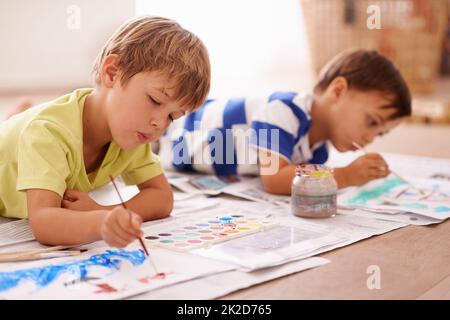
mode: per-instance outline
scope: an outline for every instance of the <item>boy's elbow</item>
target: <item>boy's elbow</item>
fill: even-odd
[[[170,190],[170,192],[165,193],[161,202],[162,204],[160,211],[159,218],[161,219],[169,217],[172,211],[174,206],[174,201],[173,194]]]
[[[262,177],[262,181],[263,187],[265,192],[276,195],[290,195],[291,191],[290,189],[290,185],[281,183],[280,182],[276,175],[271,175],[273,176],[260,176]]]
[[[277,186],[272,183],[263,183],[264,191],[271,194],[279,194],[279,190],[278,190]]]
[[[34,236],[37,242],[43,245],[49,246],[58,245],[54,241],[49,233],[47,228],[40,222],[38,217],[33,217],[35,218],[28,220],[30,221],[30,225]]]

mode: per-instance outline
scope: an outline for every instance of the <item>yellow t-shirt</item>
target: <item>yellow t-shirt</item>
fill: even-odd
[[[24,218],[28,216],[25,190],[34,188],[50,190],[56,192],[62,197],[66,189],[73,189],[85,192],[89,192],[105,185],[110,182],[109,175],[116,177],[120,175],[126,184],[136,185],[163,173],[158,157],[151,152],[151,148],[149,144],[139,146],[132,150],[123,150],[112,140],[102,163],[96,171],[87,174],[84,163],[83,154],[83,126],[82,117],[84,102],[93,89],[80,89],[50,102],[39,105],[19,114],[0,124],[0,216],[18,218]]]

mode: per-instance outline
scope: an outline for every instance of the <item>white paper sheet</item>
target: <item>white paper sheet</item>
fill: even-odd
[[[249,287],[253,285],[305,270],[321,266],[331,262],[327,259],[318,257],[314,257],[284,264],[284,265],[263,269],[251,272],[235,271],[229,271],[196,279],[186,282],[180,283],[132,297],[133,300],[142,300],[171,299],[175,300],[182,299],[205,300],[215,299],[235,291]]]
[[[145,257],[142,249],[136,243],[124,249],[100,248],[93,249],[82,255],[72,258],[64,258],[23,263],[12,263],[0,264],[0,299],[119,299],[145,292],[183,281],[231,270],[236,266],[192,255],[156,249],[151,250],[151,258],[159,273],[165,273],[164,277],[156,275],[151,263]]]
[[[0,224],[0,247],[2,247],[14,244],[35,240],[32,230],[27,219],[21,219],[23,220],[18,220],[4,223]]]

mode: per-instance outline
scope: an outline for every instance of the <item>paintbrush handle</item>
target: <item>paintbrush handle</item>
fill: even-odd
[[[2,254],[0,257],[0,262],[12,262],[29,261],[45,259],[64,257],[76,256],[81,254],[81,252],[77,250],[73,250],[71,251],[56,251],[48,252],[34,253],[30,252],[28,253],[24,252],[18,253]]]
[[[143,248],[146,255],[147,256],[149,256],[149,253],[146,246],[141,237],[138,237],[138,239],[142,247]]]

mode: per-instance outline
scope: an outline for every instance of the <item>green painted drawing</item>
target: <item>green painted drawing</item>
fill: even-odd
[[[352,205],[366,205],[368,201],[378,199],[382,196],[387,194],[393,189],[400,185],[402,185],[405,183],[400,179],[396,177],[389,179],[385,179],[382,185],[376,187],[369,190],[364,190],[360,192],[355,196],[349,199],[348,203]]]

